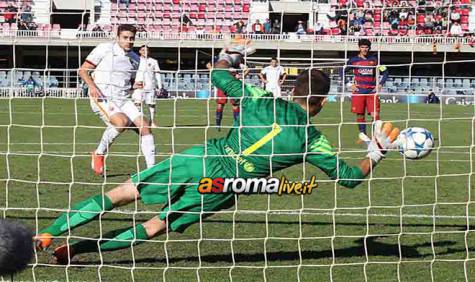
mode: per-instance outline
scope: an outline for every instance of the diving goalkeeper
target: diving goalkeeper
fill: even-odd
[[[377,163],[383,159],[386,150],[391,149],[396,145],[393,141],[398,132],[397,128],[393,129],[391,123],[376,122],[373,138],[366,138],[368,153],[360,162],[358,166],[350,166],[340,159],[324,135],[309,122],[310,118],[318,114],[322,110],[331,83],[326,74],[314,68],[303,72],[297,77],[293,90],[293,101],[285,101],[258,87],[243,84],[230,73],[229,68],[237,68],[244,55],[248,55],[254,51],[241,45],[223,49],[211,75],[212,83],[229,96],[241,100],[242,120],[241,127],[231,129],[225,138],[207,140],[206,145],[192,147],[132,176],[129,180],[104,194],[98,194],[74,205],[69,211],[62,214],[49,226],[43,229],[35,237],[37,250],[48,248],[52,243],[53,238],[96,219],[104,212],[139,200],[146,204],[163,204],[164,206],[157,216],[145,222],[128,228],[117,230],[104,234],[97,240],[86,240],[63,245],[55,249],[53,254],[58,263],[68,264],[75,255],[84,253],[109,251],[127,248],[167,232],[182,232],[190,226],[217,211],[234,206],[237,195],[232,193],[218,193],[200,194],[197,188],[201,177],[243,178],[266,177],[279,170],[304,162],[308,162],[316,166],[341,185],[350,188],[357,186]],[[274,132],[272,139],[262,138],[270,132]]]

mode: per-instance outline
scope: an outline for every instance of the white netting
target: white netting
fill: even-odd
[[[382,102],[381,117],[402,128],[417,126],[429,129],[436,139],[435,149],[429,157],[414,162],[393,151],[355,190],[344,189],[310,164],[297,165],[270,175],[297,181],[308,181],[315,174],[320,186],[311,195],[299,196],[254,195],[240,197],[235,206],[202,219],[182,233],[164,234],[128,249],[79,255],[64,267],[52,263],[49,252],[37,252],[28,269],[17,275],[16,280],[46,280],[225,281],[363,281],[469,281],[475,277],[473,221],[475,217],[472,192],[475,99],[473,95],[474,80],[471,36],[455,38],[449,34],[453,14],[458,13],[464,30],[472,27],[472,4],[468,1],[402,1],[395,7],[386,3],[352,1],[344,9],[349,15],[346,24],[350,36],[340,36],[343,27],[330,11],[332,3],[313,2],[189,1],[98,1],[80,13],[96,14],[95,23],[84,24],[81,30],[61,28],[48,21],[51,14],[64,14],[47,1],[31,1],[38,30],[19,30],[12,25],[2,27],[0,38],[5,45],[0,50],[7,60],[0,63],[0,209],[3,217],[23,222],[36,232],[47,226],[62,212],[69,212],[74,204],[92,195],[104,193],[145,167],[138,136],[130,130],[118,137],[107,156],[105,177],[94,177],[90,167],[90,156],[106,127],[91,111],[86,92],[77,70],[94,46],[114,39],[116,24],[124,22],[138,23],[145,28],[138,33],[136,47],[147,43],[151,48],[151,57],[159,59],[163,85],[171,96],[157,101],[155,137],[157,162],[173,156],[192,146],[203,145],[207,139],[222,137],[234,126],[230,102],[224,108],[221,132],[215,124],[216,98],[205,63],[211,62],[236,30],[231,25],[242,18],[248,26],[239,37],[252,39],[258,53],[244,60],[251,71],[244,79],[245,84],[262,85],[258,74],[275,56],[288,73],[281,94],[287,100],[298,72],[310,67],[321,69],[333,80],[328,102],[313,123],[324,133],[341,158],[355,166],[365,154],[364,146],[357,144],[357,123],[350,106],[350,87],[353,77],[345,62],[356,53],[358,39],[363,37],[372,40],[372,52],[378,55],[378,66],[385,65],[389,70],[389,77],[380,94]],[[99,239],[109,231],[142,223],[159,213],[161,205],[147,205],[138,202],[106,212],[89,224],[67,232],[55,240],[54,247],[67,241]],[[397,30],[402,34],[390,35],[394,28],[386,25],[385,11],[412,10],[415,22]],[[425,29],[426,20],[417,16],[440,9],[443,16],[440,33],[431,36]],[[252,26],[257,19],[264,20],[268,17],[280,23],[278,34],[254,34]],[[290,14],[293,4],[311,30],[299,35],[286,21],[298,24],[295,15]],[[351,17],[360,10],[371,11],[373,22],[356,29]],[[440,104],[425,104],[424,100],[431,91],[440,98]],[[321,20],[325,25],[325,34],[317,34],[316,25]],[[195,24],[186,24],[185,15]]]

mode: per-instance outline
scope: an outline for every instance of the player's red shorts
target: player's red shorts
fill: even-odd
[[[224,93],[221,89],[217,89],[217,103],[220,104],[224,105],[227,104],[228,100],[229,100],[232,105],[235,106],[239,105],[239,104],[236,100],[232,99],[229,99]]]
[[[351,101],[352,105],[352,112],[357,114],[374,113],[379,113],[380,111],[380,99],[378,95],[374,94],[354,94],[353,92]]]

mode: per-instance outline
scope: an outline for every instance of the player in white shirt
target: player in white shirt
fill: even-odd
[[[265,90],[273,93],[275,97],[281,97],[281,86],[284,82],[286,78],[286,74],[284,68],[278,64],[277,58],[271,58],[271,65],[264,68],[259,75],[261,80],[265,86]]]
[[[134,102],[141,110],[143,101],[148,105],[151,123],[153,128],[157,126],[154,122],[155,110],[155,106],[156,102],[155,97],[156,92],[162,88],[159,64],[158,64],[157,60],[150,57],[149,49],[146,45],[142,45],[139,51],[140,55],[140,63],[135,82],[138,83],[143,83],[143,88],[134,90],[133,97]]]
[[[118,135],[133,124],[140,136],[141,150],[144,155],[147,167],[155,165],[155,148],[154,139],[149,126],[149,122],[137,108],[130,98],[129,92],[132,87],[132,81],[138,69],[140,58],[132,49],[135,40],[136,28],[131,25],[120,25],[118,28],[117,37],[115,42],[99,44],[87,57],[80,70],[79,74],[89,88],[89,93],[92,110],[106,123],[107,127],[96,150],[92,154],[92,167],[96,175],[102,175],[104,171],[104,156],[115,139]],[[134,83],[134,89],[142,88],[144,84]],[[94,80],[89,74],[94,69]]]

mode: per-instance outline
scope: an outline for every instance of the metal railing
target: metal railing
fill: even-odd
[[[429,44],[433,43],[442,44],[453,44],[457,43],[466,44],[470,43],[471,39],[464,37],[434,36],[375,36],[363,37],[359,36],[325,35],[315,35],[311,34],[299,35],[292,33],[287,34],[239,34],[240,38],[251,39],[255,41],[271,41],[308,42],[347,43],[357,43],[360,38],[368,38],[375,44]],[[210,33],[188,32],[189,33],[177,32],[149,31],[151,32],[138,32],[137,38],[145,40],[175,40],[184,41],[189,40],[194,41],[198,40],[209,41],[223,41],[228,39],[229,37],[233,38],[238,34]],[[61,31],[23,30],[16,30],[6,29],[0,31],[0,37],[41,38],[61,38]],[[115,37],[115,33],[111,31],[78,31],[75,38],[88,39],[111,39]]]

